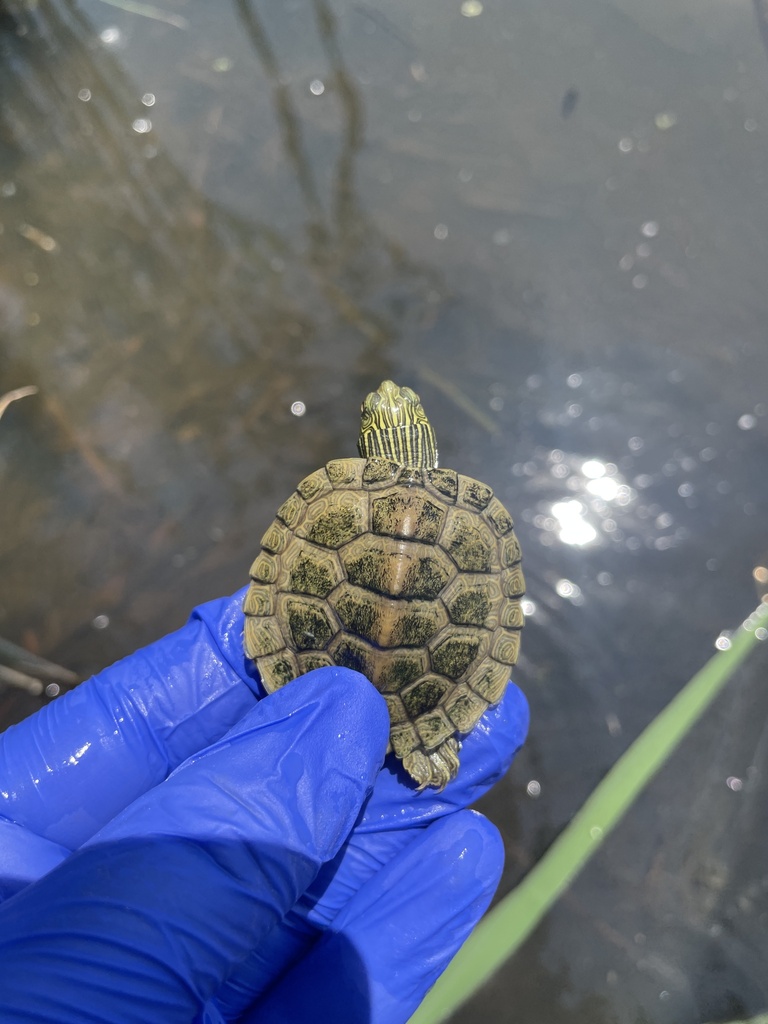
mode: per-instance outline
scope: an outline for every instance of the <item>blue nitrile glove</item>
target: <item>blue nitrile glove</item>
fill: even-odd
[[[528,705],[514,685],[464,742],[460,775],[440,794],[404,783],[391,757],[381,772],[389,725],[384,701],[363,677],[341,668],[315,671],[261,701],[257,673],[242,655],[242,594],[201,606],[183,629],[125,659],[0,737],[0,913],[0,1021],[9,1022],[260,1022],[387,1024],[406,1021],[486,908],[500,876],[503,854],[496,828],[467,807],[505,771],[525,736]]]

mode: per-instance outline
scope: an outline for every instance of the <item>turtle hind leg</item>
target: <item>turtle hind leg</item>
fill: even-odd
[[[405,756],[403,760],[403,766],[408,773],[418,784],[419,792],[428,786],[435,787],[438,791],[442,791],[448,782],[454,779],[458,772],[460,764],[458,755],[460,747],[459,742],[453,736],[444,741],[436,748],[428,752],[418,748]]]

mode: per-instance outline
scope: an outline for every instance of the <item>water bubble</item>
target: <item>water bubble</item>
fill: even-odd
[[[658,129],[664,131],[669,129],[677,123],[677,117],[672,111],[665,111],[656,115],[654,122]]]
[[[618,147],[622,153],[627,153],[631,152],[634,147],[634,141],[629,137],[624,137],[619,140]]]
[[[526,787],[526,791],[529,796],[533,798],[538,798],[541,793],[541,787],[540,783],[536,780],[531,779],[528,783]]]
[[[753,132],[757,130],[758,125],[756,120],[751,118],[747,118],[744,123],[745,130],[749,132]]]
[[[622,732],[622,727],[619,719],[616,714],[611,712],[606,715],[606,724],[609,734],[614,737],[620,735]]]
[[[321,79],[313,79],[310,83],[309,88],[311,93],[316,96],[319,96],[323,94],[325,90],[325,86]]]
[[[738,427],[743,430],[749,430],[754,428],[757,424],[757,420],[755,416],[751,414],[743,414],[738,421]]]
[[[578,585],[567,579],[564,578],[556,582],[555,589],[556,593],[560,596],[566,598],[576,605],[583,604],[583,597],[581,589]]]
[[[152,128],[152,124],[150,120],[146,118],[137,118],[132,123],[132,127],[134,131],[140,134],[144,134],[150,132]]]
[[[53,698],[59,695],[60,691],[60,687],[58,683],[49,683],[45,688],[45,693],[46,697]]]
[[[120,30],[115,26],[111,26],[104,29],[99,36],[101,42],[108,46],[116,46],[121,42],[122,38]]]
[[[648,279],[647,275],[643,274],[636,274],[632,279],[632,283],[633,287],[639,290],[645,288],[648,283]]]
[[[306,412],[306,406],[304,402],[300,401],[296,401],[291,404],[290,409],[291,413],[295,416],[300,417],[304,416]]]
[[[104,614],[95,616],[91,623],[92,627],[98,630],[106,629],[109,625],[110,621],[108,616]]]
[[[87,102],[91,100],[92,96],[91,90],[86,88],[80,89],[77,95],[79,100],[83,102]]]
[[[436,225],[434,229],[434,237],[438,240],[445,240],[448,236],[448,229],[447,225],[441,223]]]
[[[714,645],[718,650],[724,651],[730,649],[731,644],[730,632],[723,632],[717,638]]]
[[[148,107],[155,105],[156,97],[153,93],[148,92],[142,95],[141,100],[142,104]]]
[[[578,373],[573,373],[568,376],[566,383],[568,387],[576,389],[582,385],[583,381],[582,375]]]
[[[647,221],[642,224],[641,228],[641,232],[645,237],[652,238],[659,234],[659,224],[655,221]]]
[[[471,18],[479,16],[483,11],[483,4],[477,0],[464,0],[461,5],[460,12],[464,17]]]
[[[626,253],[619,261],[619,268],[624,271],[630,270],[634,265],[634,257]]]
[[[735,792],[740,791],[743,787],[743,783],[742,779],[733,776],[729,776],[726,780],[726,784],[728,788]]]

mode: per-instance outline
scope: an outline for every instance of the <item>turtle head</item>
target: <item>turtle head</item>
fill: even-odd
[[[361,427],[358,442],[358,450],[362,458],[383,457],[413,468],[436,468],[438,459],[435,435],[423,409],[419,397],[411,388],[398,386],[386,379],[378,389],[367,396],[361,407]]]

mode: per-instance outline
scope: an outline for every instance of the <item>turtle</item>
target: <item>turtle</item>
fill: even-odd
[[[254,660],[267,693],[320,666],[340,665],[362,672],[384,696],[390,715],[390,747],[420,791],[428,786],[441,790],[459,771],[460,738],[470,732],[487,709],[501,699],[518,656],[524,618],[521,600],[525,591],[520,549],[510,514],[486,484],[439,466],[435,435],[416,392],[387,380],[362,403],[358,458],[334,459],[305,478],[278,510],[250,570],[250,582],[244,602],[244,650]]]

